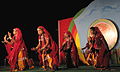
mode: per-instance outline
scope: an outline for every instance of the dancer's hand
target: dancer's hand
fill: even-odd
[[[31,48],[32,51],[35,51],[37,49],[35,48]]]
[[[23,47],[21,50],[25,50]]]
[[[38,49],[37,52],[40,53],[40,49]]]
[[[6,38],[7,36],[6,34],[4,37],[4,42],[7,42]]]
[[[9,31],[8,34],[9,38],[11,38],[11,33]]]
[[[41,48],[40,51],[42,51],[46,48]]]
[[[8,32],[8,36],[11,36],[11,34],[12,33]]]

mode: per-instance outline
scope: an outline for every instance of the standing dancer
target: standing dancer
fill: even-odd
[[[56,44],[53,40],[51,36],[48,32],[43,26],[39,26],[37,29],[38,33],[39,37],[38,35],[38,40],[39,42],[37,46],[37,47],[30,49],[33,50],[37,50],[38,54],[39,52],[39,57],[38,55],[40,62],[40,64],[44,66],[41,66],[45,69],[43,70],[47,70],[47,67],[51,67],[49,68],[52,69],[52,70],[57,68],[59,64],[58,61],[58,48]]]
[[[110,54],[107,42],[106,41],[104,38],[104,37],[98,27],[91,27],[90,30],[90,36],[92,44],[92,50],[93,50],[96,55],[97,53],[97,60],[96,58],[97,62],[95,66],[96,68],[105,69],[109,67],[109,61],[110,57],[109,59],[110,55]]]
[[[27,57],[26,59],[27,54],[27,50],[26,46],[22,37],[22,33],[20,29],[18,28],[14,28],[13,31],[13,35],[15,36],[12,37],[10,32],[8,32],[8,36],[10,40],[9,42],[6,38],[7,38],[7,35],[4,36],[4,41],[6,44],[5,45],[8,55],[6,58],[8,59],[8,63],[10,64],[11,71],[17,71],[18,69],[22,71],[24,68],[25,70],[25,65],[26,61]]]
[[[65,56],[65,61],[67,65],[67,68],[76,67],[78,67],[79,58],[76,45],[75,44],[74,40],[70,32],[66,32],[64,35],[64,40],[62,44],[62,47],[60,55],[62,57],[64,54]],[[61,59],[62,59],[62,58],[61,57]]]

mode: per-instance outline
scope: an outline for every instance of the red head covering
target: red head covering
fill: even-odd
[[[67,34],[71,36],[72,36],[71,32],[70,31],[66,31],[68,32],[64,32]]]
[[[42,29],[43,31],[44,32],[46,33],[44,34],[50,35],[48,31],[42,26],[40,26],[36,29]]]
[[[77,66],[79,59],[77,48],[75,42],[71,33],[71,32],[68,31],[66,32],[63,34],[67,33],[65,34],[69,35],[70,40],[72,41],[71,50],[71,57],[73,61],[74,61]],[[65,61],[65,55],[62,50],[60,54],[61,56],[61,63],[64,59]],[[66,41],[65,39],[64,41]]]
[[[100,48],[100,49],[98,53],[97,62],[96,66],[100,67],[104,66],[102,67],[108,67],[109,65],[109,54],[110,56],[108,45],[103,35],[99,29],[98,27],[93,27],[96,29],[93,31],[96,31],[96,35],[94,41],[95,39],[94,48]]]
[[[69,35],[70,39],[73,39],[73,37],[70,31],[68,31],[63,34],[67,33],[65,34]]]
[[[17,61],[19,51],[20,51],[23,47],[25,51],[27,51],[27,49],[24,42],[22,38],[22,33],[20,29],[18,28],[14,28],[17,32],[17,34],[12,37],[15,38],[15,42],[13,44],[13,48],[8,54],[8,63],[10,64],[11,68],[15,68],[16,67],[16,63]],[[5,46],[10,48],[8,44],[5,44],[7,45]],[[26,52],[25,53],[22,55],[26,55]],[[8,49],[7,47],[6,49]]]
[[[17,40],[22,38],[22,33],[20,29],[19,28],[15,28],[13,29],[17,31],[17,34],[15,36]]]
[[[96,28],[95,26],[95,30],[97,34],[96,35],[96,36],[103,37],[103,35],[97,26]]]
[[[57,67],[59,65],[58,60],[58,46],[57,45],[53,40],[50,34],[43,26],[40,26],[36,29],[42,29],[44,33],[48,35],[50,42],[51,47],[49,48],[52,50],[50,54],[50,56],[51,56],[53,60],[53,65],[54,63]]]

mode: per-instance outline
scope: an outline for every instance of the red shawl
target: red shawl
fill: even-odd
[[[68,31],[69,32],[65,32],[70,36],[70,38],[73,42],[71,48],[71,57],[75,64],[78,65],[79,59],[77,48],[74,40],[72,34]],[[61,60],[60,58],[61,62],[60,63],[65,60],[65,55],[63,51],[60,52],[60,56]],[[66,41],[65,39],[64,41]]]
[[[95,40],[94,46],[95,50],[96,48],[100,48],[99,52],[98,53],[97,62],[96,67],[108,67],[109,65],[109,57],[110,55],[108,45],[104,37],[98,27],[95,27],[95,31],[97,32],[96,36],[94,40]]]
[[[6,44],[6,49],[8,53],[7,59],[8,57],[8,63],[10,64],[11,68],[15,68],[16,66],[16,64],[18,56],[19,51],[23,48],[24,48],[24,54],[22,54],[26,56],[26,53],[27,49],[24,42],[22,38],[22,34],[20,29],[18,28],[13,28],[17,31],[18,31],[17,35],[14,35],[13,38],[15,39],[15,43],[14,41],[13,45]],[[10,52],[10,48],[13,47],[13,48]]]
[[[50,45],[50,49],[52,50],[50,53],[51,58],[52,56],[53,61],[53,65],[59,66],[58,59],[58,47],[56,43],[55,44],[55,40],[54,42],[50,34],[43,26],[41,26],[37,27],[43,29],[44,33],[49,37],[50,42],[49,42],[51,46]]]

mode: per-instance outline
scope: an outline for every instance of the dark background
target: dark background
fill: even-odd
[[[4,2],[0,7],[1,7],[0,9],[1,13],[0,11],[0,65],[2,65],[4,64],[3,61],[5,57],[7,54],[4,46],[1,42],[2,41],[5,34],[7,34],[8,31],[12,32],[12,29],[17,27],[21,29],[22,31],[24,40],[28,49],[28,53],[29,57],[31,57],[35,59],[37,58],[37,53],[35,52],[30,51],[30,48],[35,47],[37,44],[37,32],[36,30],[38,26],[43,26],[49,31],[56,43],[58,43],[58,28],[57,24],[58,20],[64,19],[72,17],[74,17],[77,12],[81,9],[84,8],[92,2],[94,0],[80,0],[78,1],[70,1],[66,2],[62,1],[52,2],[16,2],[10,3]]]

